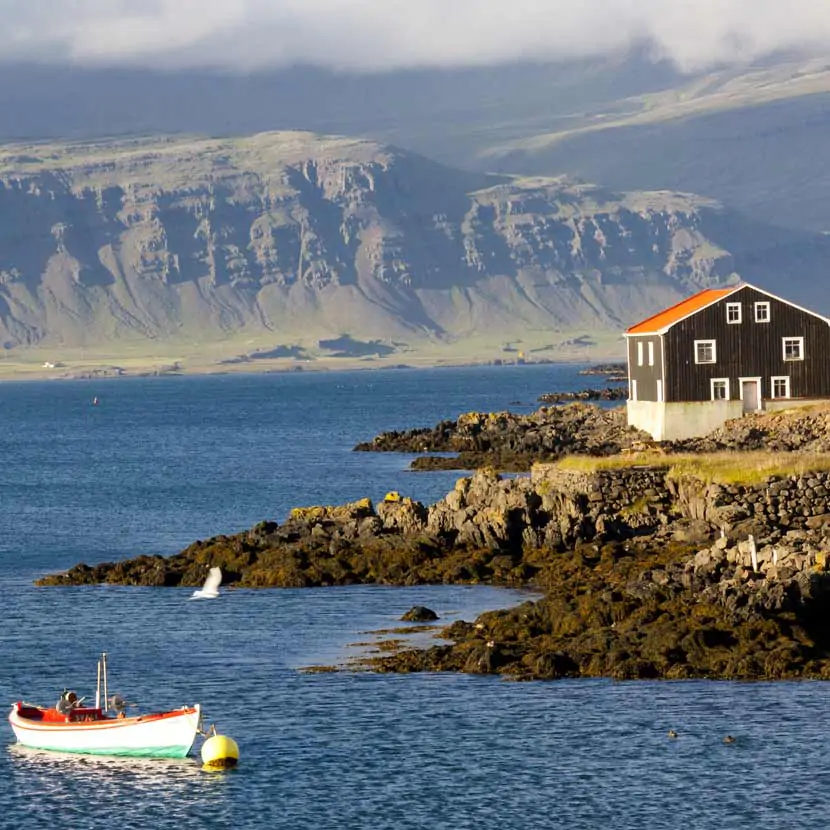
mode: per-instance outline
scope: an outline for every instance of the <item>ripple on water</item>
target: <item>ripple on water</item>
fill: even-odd
[[[396,490],[429,503],[450,490],[458,473],[415,475],[406,469],[409,458],[350,452],[353,445],[383,430],[427,426],[470,410],[497,411],[547,392],[584,387],[573,366],[475,370],[151,380],[48,384],[0,384],[3,509],[0,513],[0,582],[3,588],[3,625],[0,629],[0,702],[24,698],[51,703],[65,685],[90,693],[99,651],[109,651],[112,688],[148,710],[199,701],[220,730],[238,740],[242,762],[233,772],[205,773],[197,762],[71,759],[8,748],[0,752],[0,829],[199,828],[502,828],[506,830],[644,828],[652,830],[827,828],[830,809],[827,751],[829,686],[825,683],[607,682],[508,683],[492,677],[421,675],[307,674],[302,667],[346,660],[367,631],[397,627],[399,616],[414,604],[428,605],[447,621],[518,600],[516,596],[484,587],[358,588],[298,591],[228,591],[216,602],[190,603],[188,591],[114,587],[34,589],[31,580],[44,571],[147,553],[171,553],[198,538],[240,530],[299,504],[335,503]],[[14,739],[8,725],[1,725],[7,745]]]
[[[506,827],[780,828],[826,826],[827,683],[628,682],[584,681],[509,683],[487,676],[306,674],[301,664],[342,653],[361,632],[387,627],[414,603],[472,619],[479,610],[520,598],[494,589],[435,586],[412,589],[359,587],[328,590],[228,592],[215,603],[189,603],[187,591],[119,588],[36,591],[13,602],[15,617],[24,623],[42,612],[43,596],[53,603],[53,618],[72,618],[77,624],[71,636],[25,637],[0,631],[0,645],[12,671],[0,680],[0,689],[9,700],[21,696],[14,683],[22,684],[27,696],[48,699],[68,681],[85,692],[94,680],[95,649],[109,641],[112,688],[152,708],[199,700],[220,730],[238,740],[243,760],[231,773],[206,774],[195,759],[181,762],[75,758],[11,749],[0,758],[0,811],[22,827],[69,826],[83,830],[109,824],[121,827]],[[106,626],[114,614],[122,614],[119,626]],[[722,744],[726,733],[737,736],[735,745]]]

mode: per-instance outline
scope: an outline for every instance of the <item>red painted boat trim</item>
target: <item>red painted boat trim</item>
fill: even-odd
[[[32,731],[41,731],[45,732],[66,730],[83,731],[95,731],[109,729],[114,729],[148,723],[195,714],[198,710],[194,707],[189,707],[178,710],[120,719],[107,716],[106,720],[96,721],[49,721],[45,722],[32,719],[20,714],[19,710],[20,704],[16,704],[13,713],[17,727]]]

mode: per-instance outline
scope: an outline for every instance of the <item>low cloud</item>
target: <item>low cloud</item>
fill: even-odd
[[[821,0],[0,0],[0,60],[28,60],[82,64],[181,67],[212,66],[245,70],[304,63],[332,69],[377,71],[418,67],[460,67],[520,60],[551,60],[598,55],[646,43],[655,57],[672,59],[682,70],[695,70],[719,63],[746,62],[780,50],[826,51],[830,44],[830,4]]]

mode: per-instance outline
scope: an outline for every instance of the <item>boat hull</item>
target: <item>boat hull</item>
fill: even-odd
[[[167,712],[128,718],[105,718],[88,722],[46,722],[23,716],[21,704],[15,704],[9,716],[10,724],[19,743],[33,749],[70,753],[117,756],[170,758],[185,758],[192,747],[200,725],[200,705]]]

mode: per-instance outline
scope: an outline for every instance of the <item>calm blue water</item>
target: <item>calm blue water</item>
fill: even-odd
[[[829,815],[828,684],[632,683],[603,682],[513,683],[485,677],[420,675],[308,674],[303,667],[346,661],[414,604],[427,604],[448,621],[521,600],[515,593],[484,587],[355,588],[227,592],[216,602],[190,603],[187,590],[110,587],[36,589],[34,577],[76,563],[176,551],[198,538],[244,529],[265,518],[282,520],[292,506],[380,497],[394,489],[430,503],[449,490],[459,473],[410,473],[408,456],[351,453],[351,446],[383,430],[426,426],[468,410],[533,410],[540,393],[589,385],[572,367],[537,366],[378,372],[0,384],[1,460],[0,541],[3,623],[0,627],[0,702],[26,699],[51,703],[66,684],[87,695],[94,691],[96,654],[109,651],[111,688],[150,710],[200,701],[209,720],[240,743],[241,766],[227,773],[204,773],[196,758],[182,762],[70,759],[19,750],[5,722],[0,728],[0,828],[629,828],[827,828]],[[721,743],[727,732],[738,738],[732,746]]]

